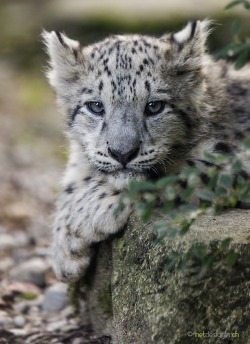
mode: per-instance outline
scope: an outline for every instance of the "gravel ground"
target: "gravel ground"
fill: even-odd
[[[5,343],[13,344],[18,343],[71,343],[75,344],[86,343],[110,343],[110,337],[98,338],[91,335],[87,312],[78,316],[68,302],[67,291],[67,285],[56,281],[51,266],[50,244],[51,240],[50,227],[52,220],[53,205],[59,182],[59,178],[64,161],[64,142],[61,134],[60,121],[55,107],[52,93],[46,84],[41,75],[31,80],[17,73],[5,65],[0,65],[0,105],[0,178],[1,182],[0,195],[0,344]]]

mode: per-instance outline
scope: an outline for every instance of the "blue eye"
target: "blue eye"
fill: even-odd
[[[154,102],[150,102],[146,105],[145,112],[148,116],[156,115],[163,111],[165,107],[165,102],[161,101],[152,101]]]
[[[94,114],[97,115],[103,115],[104,113],[104,104],[103,106],[102,102],[96,102],[92,101],[94,102],[87,102],[86,105],[89,111]]]

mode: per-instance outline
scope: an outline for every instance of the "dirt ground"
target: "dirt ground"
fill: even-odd
[[[0,343],[74,343],[109,343],[109,338],[98,338],[91,335],[87,314],[76,315],[74,309],[69,305],[67,295],[67,286],[56,281],[51,266],[51,255],[50,251],[51,237],[51,225],[53,218],[54,203],[59,184],[60,177],[66,158],[66,146],[63,134],[63,121],[56,108],[53,92],[49,87],[42,72],[35,75],[15,70],[7,63],[1,63],[0,68],[0,176],[1,183],[0,192]]]

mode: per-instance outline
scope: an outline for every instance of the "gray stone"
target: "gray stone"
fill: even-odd
[[[35,258],[30,260],[29,260],[22,263],[18,265],[10,271],[10,276],[12,280],[17,281],[28,282],[36,285],[40,287],[42,287],[45,285],[45,281],[46,273],[50,268],[50,267],[43,259],[39,258]]]
[[[11,324],[12,326],[12,320],[8,314],[8,313],[4,311],[0,311],[0,328],[4,328],[5,329],[10,327]]]
[[[47,289],[45,293],[43,302],[42,307],[43,311],[48,312],[57,312],[63,309],[68,305],[67,286],[63,283],[57,283],[52,286],[48,288]]]
[[[11,249],[13,249],[19,246],[19,244],[15,237],[12,237],[14,236],[9,234],[3,233],[1,233],[0,236],[0,250]]]
[[[19,328],[23,328],[26,323],[26,321],[24,317],[19,315],[17,316],[15,316],[13,320],[14,325],[18,327]]]
[[[187,235],[171,240],[167,240],[160,244],[155,243],[155,235],[151,230],[151,225],[143,225],[136,218],[132,217],[126,230],[120,237],[102,244],[97,262],[96,273],[93,278],[92,287],[88,292],[89,307],[91,312],[92,323],[97,333],[107,334],[112,333],[114,344],[186,344],[200,342],[200,338],[195,337],[195,333],[200,333],[208,331],[222,333],[226,332],[238,333],[237,343],[244,344],[249,344],[250,284],[250,252],[249,248],[250,236],[250,210],[233,210],[216,217],[203,217],[198,220]],[[186,252],[193,243],[207,243],[212,253],[217,253],[216,264],[209,270],[202,274],[198,262],[194,261],[192,265],[186,269],[179,271],[167,271],[166,266],[166,257],[169,251],[177,251]],[[221,256],[218,252],[221,241],[230,236],[233,240],[231,246],[238,254],[237,264],[230,268],[221,263]],[[222,340],[218,337],[206,337],[206,344],[221,344]]]
[[[53,322],[49,324],[46,326],[46,330],[50,332],[55,332],[60,330],[66,326],[67,324],[67,320],[63,319],[56,322]]]

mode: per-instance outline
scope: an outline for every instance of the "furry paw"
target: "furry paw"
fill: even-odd
[[[72,255],[70,256],[62,252],[60,252],[53,255],[53,268],[56,276],[58,280],[59,280],[66,283],[78,280],[84,273],[89,265],[90,261],[90,255],[84,254],[86,255],[75,257]]]

